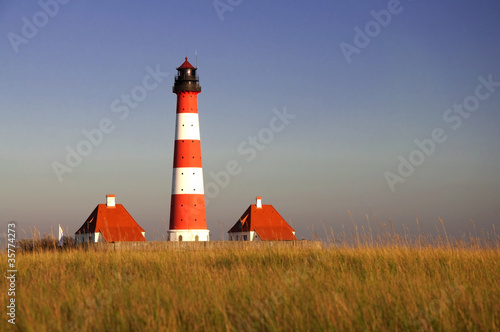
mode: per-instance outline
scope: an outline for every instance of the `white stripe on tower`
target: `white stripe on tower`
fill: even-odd
[[[187,168],[182,167],[180,168],[174,168],[173,174],[173,178],[172,195],[187,194],[204,194],[203,178],[202,169],[197,167]]]
[[[176,140],[200,140],[199,117],[197,113],[177,113],[176,118],[176,132],[175,134]]]

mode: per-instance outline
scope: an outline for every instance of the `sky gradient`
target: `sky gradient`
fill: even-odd
[[[4,225],[13,220],[28,233],[33,226],[46,233],[60,225],[72,235],[107,194],[113,194],[146,231],[148,240],[162,239],[168,227],[174,138],[176,97],[172,92],[175,70],[187,55],[193,64],[197,63],[202,93],[198,95],[208,225],[213,240],[221,239],[258,195],[274,207],[296,229],[298,238],[322,237],[332,229],[336,232],[352,229],[349,211],[360,228],[370,222],[382,228],[391,218],[398,232],[417,232],[416,217],[423,232],[433,232],[442,217],[449,233],[473,232],[472,218],[478,229],[500,228],[500,85],[500,24],[500,4],[496,1],[385,1],[347,2],[231,1],[61,1],[0,1],[0,159],[0,216]],[[108,132],[96,136],[90,152],[71,168],[67,162],[68,149],[85,148],[85,130],[89,133],[103,125]],[[239,173],[226,178],[221,172],[236,161]],[[70,167],[59,179],[53,168],[55,162]],[[412,172],[399,164],[411,159],[417,164]],[[440,134],[433,144],[429,143],[436,128]],[[419,147],[415,140],[428,143],[426,151]],[[392,189],[387,180],[387,172],[393,181]]]

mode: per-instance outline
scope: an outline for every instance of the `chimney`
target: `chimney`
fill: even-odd
[[[262,208],[262,200],[260,196],[257,196],[256,199],[256,207],[258,208]]]
[[[115,207],[115,195],[109,194],[107,195],[106,196],[106,203],[107,207]]]

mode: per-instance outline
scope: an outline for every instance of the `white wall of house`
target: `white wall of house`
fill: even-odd
[[[76,234],[75,237],[77,243],[85,243],[94,242],[92,243],[101,242],[106,242],[102,234],[100,232],[98,233]]]
[[[92,242],[94,243],[101,242],[105,243],[106,241],[103,235],[99,232],[97,233],[77,234],[75,235],[75,239],[77,243],[87,243]],[[141,232],[141,233],[145,238],[145,232]]]
[[[229,233],[229,241],[259,241],[261,240],[257,233],[255,231],[252,231],[248,232],[239,232]]]
[[[170,241],[209,241],[209,230],[203,229],[192,229],[188,230],[168,230],[167,232],[169,242]]]

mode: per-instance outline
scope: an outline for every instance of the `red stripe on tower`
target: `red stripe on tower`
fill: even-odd
[[[206,225],[206,218],[204,192],[199,124],[197,100],[197,95],[201,90],[196,72],[197,68],[193,67],[188,61],[186,56],[185,62],[177,69],[173,91],[177,96],[176,121],[171,201],[170,220],[168,235],[169,241],[209,241],[209,231]]]

